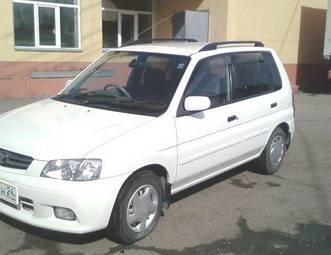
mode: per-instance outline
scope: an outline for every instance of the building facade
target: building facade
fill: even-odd
[[[327,0],[288,0],[284,1],[262,0],[182,0],[178,1],[168,0],[138,0],[134,1],[124,0],[1,0],[0,4],[1,24],[0,35],[0,98],[17,97],[33,97],[48,96],[54,94],[62,88],[68,80],[104,51],[121,46],[135,39],[164,38],[179,36],[186,24],[194,32],[204,31],[208,41],[238,40],[262,40],[266,46],[274,48],[281,57],[293,85],[298,85],[302,88],[315,85],[325,81],[327,74],[327,67],[323,58],[324,36],[326,18]],[[206,22],[193,24],[181,20],[179,14],[185,11],[193,11],[206,17]],[[199,29],[192,27],[198,25]]]

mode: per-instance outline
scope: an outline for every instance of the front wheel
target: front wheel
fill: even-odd
[[[284,159],[284,157],[286,150],[286,135],[282,128],[278,127],[273,131],[273,132],[270,137],[268,142],[263,152],[260,157],[256,160],[258,169],[261,173],[271,175],[277,172],[280,168]]]
[[[162,184],[159,177],[152,172],[148,171],[142,171],[135,174],[128,179],[123,186],[120,191],[114,207],[107,231],[108,236],[115,241],[126,244],[131,244],[139,240],[144,238],[151,233],[157,223],[161,213],[163,197]]]

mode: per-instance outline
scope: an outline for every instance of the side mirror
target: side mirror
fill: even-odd
[[[209,98],[208,97],[200,96],[189,96],[191,97],[187,97],[184,102],[184,107],[186,111],[193,112],[203,111],[209,109],[211,106],[211,102]]]

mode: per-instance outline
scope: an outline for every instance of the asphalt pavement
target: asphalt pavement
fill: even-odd
[[[18,222],[0,214],[0,255],[75,255],[142,254],[165,255],[217,255],[221,254],[248,255],[290,254],[297,255],[331,255],[331,95],[297,93],[295,97],[296,105],[296,133],[281,169],[275,176],[258,175],[249,164],[238,168],[176,195],[172,198],[173,202],[169,210],[167,210],[154,231],[149,237],[131,246],[119,245],[105,238],[102,231],[86,235],[70,235],[42,230]],[[4,112],[19,106],[35,101],[35,99],[0,100],[0,112]]]

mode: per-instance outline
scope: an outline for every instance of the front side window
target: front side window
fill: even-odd
[[[231,55],[232,71],[232,98],[234,101],[252,97],[260,95],[266,93],[275,91],[281,88],[281,79],[277,67],[271,54],[267,52],[244,52],[242,53],[235,53]]]
[[[14,16],[14,39],[16,47],[33,47],[56,48],[79,48],[79,30],[78,13],[79,11],[78,0],[47,0],[29,1],[21,0],[19,1],[13,0]]]
[[[228,72],[228,68],[226,62],[226,58],[224,55],[220,55],[209,58],[200,61],[196,68],[194,72],[187,88],[185,92],[185,97],[192,96],[203,96],[208,97],[211,101],[211,108],[226,104],[225,103],[229,102],[230,96],[229,91]]]
[[[135,52],[127,52],[120,51],[107,53],[79,75],[65,91],[53,99],[84,106],[116,111],[147,115],[158,116],[165,112],[169,105],[189,61],[189,57],[181,56],[149,53]]]

